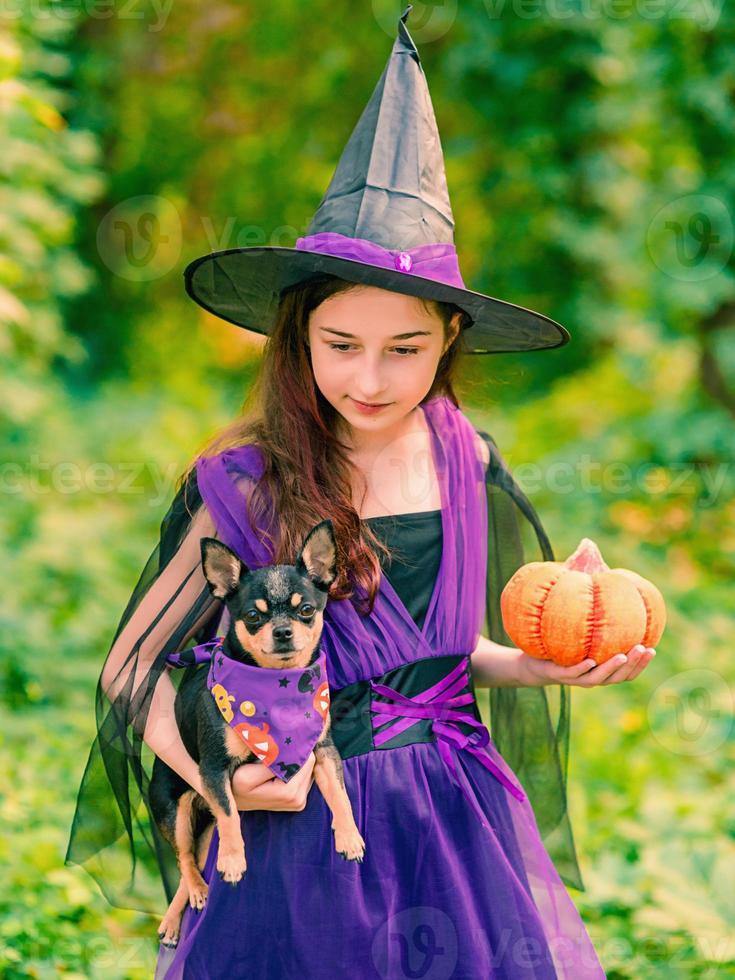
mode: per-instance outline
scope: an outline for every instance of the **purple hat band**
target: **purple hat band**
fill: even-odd
[[[436,243],[420,245],[404,250],[392,250],[384,248],[370,240],[348,237],[336,232],[323,232],[297,239],[295,248],[303,251],[316,252],[356,261],[429,279],[462,289],[466,288],[460,274],[456,249],[451,243]]]

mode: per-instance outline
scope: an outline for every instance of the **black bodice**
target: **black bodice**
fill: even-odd
[[[423,624],[439,570],[442,550],[442,531],[441,510],[365,518],[373,531],[393,552],[392,557],[388,558],[378,551],[382,570],[420,630]]]

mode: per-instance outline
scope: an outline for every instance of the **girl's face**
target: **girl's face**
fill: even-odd
[[[389,434],[419,404],[431,388],[440,358],[451,343],[459,328],[459,313],[454,316],[449,340],[445,341],[443,324],[437,314],[427,313],[419,299],[373,286],[361,287],[332,296],[319,305],[310,315],[308,338],[315,381],[322,394],[354,431],[368,437],[372,433]],[[371,412],[362,411],[357,403],[379,403],[384,406]]]

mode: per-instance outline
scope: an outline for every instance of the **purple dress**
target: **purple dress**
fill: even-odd
[[[363,863],[345,861],[334,849],[331,815],[315,783],[302,812],[248,811],[240,813],[248,863],[246,875],[235,888],[216,874],[218,836],[215,829],[203,874],[209,885],[208,903],[200,913],[186,906],[177,948],[160,948],[155,980],[219,980],[223,978],[403,980],[410,977],[454,980],[599,979],[605,975],[583,923],[542,842],[531,805],[518,780],[487,734],[475,701],[468,653],[475,647],[482,622],[486,568],[487,510],[481,466],[470,421],[444,397],[423,405],[432,443],[433,459],[442,492],[441,511],[399,517],[388,541],[389,524],[372,518],[373,529],[417,568],[413,578],[400,562],[391,566],[396,585],[384,574],[373,614],[360,618],[351,602],[328,602],[322,639],[330,669],[332,732],[344,761],[344,781],[366,849]],[[219,536],[249,564],[267,563],[261,537],[242,521],[242,498],[227,477],[239,448],[198,463],[200,492],[215,517]],[[238,458],[238,466],[257,474],[257,460]]]

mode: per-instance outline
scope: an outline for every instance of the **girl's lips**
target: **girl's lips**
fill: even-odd
[[[389,403],[369,404],[361,402],[353,398],[351,399],[359,410],[367,414],[374,414],[384,407],[388,407]]]

